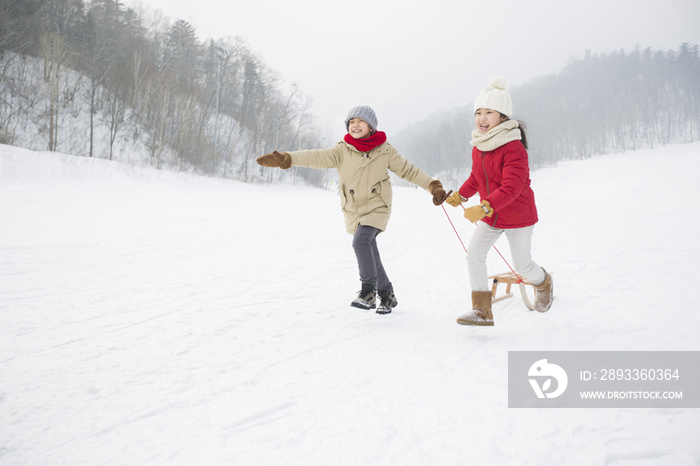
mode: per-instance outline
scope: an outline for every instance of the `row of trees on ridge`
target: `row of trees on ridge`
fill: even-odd
[[[510,90],[513,102],[514,118],[525,122],[528,136],[530,164],[533,168],[554,164],[559,160],[587,158],[595,155],[700,140],[700,56],[697,45],[683,43],[677,50],[661,51],[637,48],[631,52],[619,51],[598,55],[587,52],[583,58],[573,59],[558,73],[535,78]],[[397,134],[393,143],[402,153],[432,173],[452,172],[462,177],[471,164],[471,132],[475,128],[472,102],[466,106],[437,113]]]
[[[116,0],[0,0],[0,141],[30,148],[108,158],[124,158],[136,148],[145,154],[145,162],[157,167],[174,168],[249,180],[261,173],[253,161],[255,157],[276,147],[299,148],[318,146],[319,138],[310,110],[311,100],[295,86],[284,83],[280,75],[270,69],[247,46],[242,38],[200,41],[193,26],[181,20],[171,23],[158,12],[139,13]]]

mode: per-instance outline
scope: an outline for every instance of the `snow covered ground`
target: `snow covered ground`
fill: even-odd
[[[700,465],[700,409],[515,409],[507,407],[507,354],[514,350],[700,350],[699,242],[700,222],[700,142],[567,162],[532,173],[541,219],[535,232],[533,259],[554,273],[556,302],[546,315],[528,311],[518,296],[495,305],[493,329],[457,326],[454,319],[470,305],[464,252],[442,209],[433,206],[425,190],[396,187],[393,220],[378,242],[400,303],[395,312],[385,317],[348,306],[360,287],[350,237],[345,233],[336,193],[286,185],[252,185],[133,167],[111,162],[0,146],[0,463],[4,465],[530,465]],[[456,210],[446,206],[466,244],[473,228]],[[507,270],[500,258],[491,253],[490,271]],[[509,257],[504,238],[496,246]]]

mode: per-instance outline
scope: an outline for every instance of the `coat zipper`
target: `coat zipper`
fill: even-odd
[[[487,196],[490,195],[490,183],[488,175],[486,170],[485,163],[485,152],[482,152],[482,168],[485,176],[486,182],[486,188]],[[494,214],[496,215],[493,218],[493,227],[496,227],[497,217],[498,219],[498,214]]]
[[[487,196],[490,195],[489,179],[485,166],[485,156],[483,151],[482,154],[482,169],[484,173],[486,181],[486,188]]]
[[[365,211],[367,199],[369,199],[369,194],[370,193],[366,192],[361,194],[365,199],[361,206],[357,201],[355,201],[357,206],[356,208],[356,212],[359,217],[366,215]],[[367,189],[368,191],[372,188],[369,185],[369,170],[367,169],[367,165],[369,162],[369,152],[365,152],[361,154],[363,154],[365,159],[362,169],[365,172]]]

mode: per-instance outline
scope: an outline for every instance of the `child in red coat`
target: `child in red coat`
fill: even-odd
[[[456,321],[463,325],[494,326],[491,308],[492,294],[488,287],[486,255],[504,231],[510,246],[514,269],[516,273],[534,285],[536,290],[536,309],[544,313],[550,308],[553,296],[551,276],[531,259],[531,245],[534,225],[538,220],[534,194],[530,186],[527,144],[524,132],[518,121],[510,119],[512,108],[510,94],[506,91],[507,83],[503,78],[494,77],[479,95],[474,105],[476,129],[472,133],[472,170],[470,176],[458,191],[453,194],[445,201],[456,208],[478,192],[481,200],[480,205],[465,209],[465,217],[474,223],[479,222],[468,247],[468,265],[472,294],[472,310],[460,316]]]

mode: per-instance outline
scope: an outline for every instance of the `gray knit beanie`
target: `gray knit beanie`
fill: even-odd
[[[359,118],[363,120],[368,123],[372,130],[371,132],[372,134],[376,131],[378,123],[377,117],[373,109],[368,106],[359,106],[353,108],[349,111],[345,120],[346,131],[350,130],[349,129],[349,122],[354,118]]]
[[[480,108],[485,108],[497,111],[510,118],[512,114],[512,106],[510,94],[507,91],[508,83],[504,78],[496,76],[490,79],[487,87],[480,93],[475,102],[474,107],[475,112]]]

